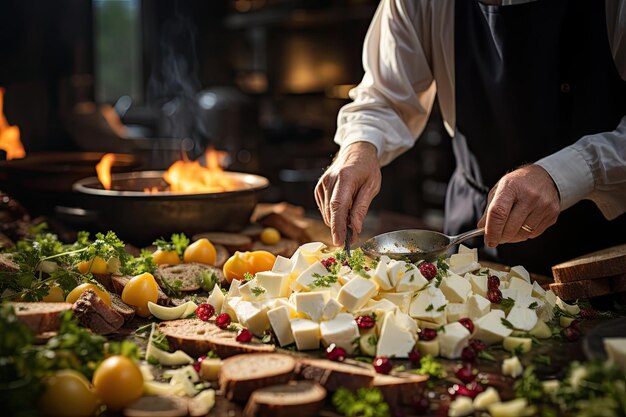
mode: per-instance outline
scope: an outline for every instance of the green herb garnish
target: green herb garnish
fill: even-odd
[[[355,393],[341,386],[333,395],[332,399],[332,403],[339,413],[347,417],[389,417],[390,413],[389,405],[384,400],[384,398],[380,390],[376,388],[360,388]]]

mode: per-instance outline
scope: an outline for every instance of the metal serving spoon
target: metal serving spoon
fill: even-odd
[[[385,233],[374,237],[366,241],[361,247],[364,253],[371,257],[377,257],[385,255],[393,259],[408,259],[412,262],[423,260],[432,261],[441,256],[446,255],[450,247],[471,238],[484,235],[485,231],[484,228],[479,228],[454,236],[450,236],[434,231],[413,229],[396,231]]]

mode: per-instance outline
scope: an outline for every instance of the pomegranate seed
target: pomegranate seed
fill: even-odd
[[[455,398],[458,396],[463,396],[467,397],[474,398],[477,394],[473,392],[469,389],[464,386],[456,384],[454,384],[450,389],[449,387],[448,392],[453,400]]]
[[[579,329],[575,327],[570,326],[562,330],[562,335],[567,341],[572,342],[576,341],[581,337],[581,333]]]
[[[471,335],[474,331],[474,324],[472,320],[468,318],[463,318],[458,321],[458,322],[464,326],[470,333]]]
[[[572,327],[576,329],[576,330],[580,330],[580,321],[577,319],[576,319],[571,322],[569,327]]]
[[[225,329],[231,324],[231,320],[230,316],[226,313],[221,313],[223,314],[218,315],[216,319],[216,325],[221,329]]]
[[[483,392],[485,389],[483,385],[474,380],[466,384],[466,388],[472,392],[473,392],[475,396]]]
[[[432,280],[436,276],[437,272],[437,268],[432,263],[428,262],[423,262],[420,267],[420,271],[423,276],[428,280]]]
[[[463,362],[475,362],[477,355],[476,351],[469,347],[464,347],[461,353],[461,358]]]
[[[589,307],[590,308],[585,308],[581,309],[580,313],[580,317],[584,319],[596,319],[599,315],[598,311],[594,309]]]
[[[214,307],[210,304],[206,303],[201,303],[197,308],[195,312],[197,318],[204,321],[208,321],[210,318],[214,316],[215,312],[215,311]]]
[[[330,267],[334,265],[336,265],[337,262],[335,258],[334,257],[330,257],[321,261],[322,265],[328,270],[330,270]]]
[[[500,285],[500,280],[497,276],[493,276],[493,275],[488,277],[488,282],[487,280],[488,286],[488,290],[497,289],[499,289]]]
[[[246,343],[250,342],[252,339],[252,335],[250,331],[249,330],[244,328],[237,334],[236,339],[237,342]]]
[[[487,347],[485,343],[477,339],[474,339],[469,342],[469,347],[475,351],[477,353],[484,351]]]
[[[360,329],[369,329],[375,326],[376,323],[374,318],[372,316],[366,315],[360,315],[362,316],[358,316],[355,320],[357,324]]]
[[[329,360],[341,362],[346,358],[347,354],[346,350],[334,344],[330,344],[326,350],[326,356]]]
[[[419,366],[420,365],[421,355],[420,351],[416,349],[414,349],[409,352],[408,357],[410,361],[413,365]]]
[[[466,384],[470,383],[471,382],[476,378],[476,374],[473,370],[471,366],[472,365],[460,365],[455,371],[455,376],[461,381]]]
[[[420,415],[424,415],[427,414],[430,409],[430,403],[429,399],[425,396],[420,396],[418,399],[413,402],[413,410],[416,414]]]
[[[492,303],[496,304],[500,304],[502,300],[502,294],[500,290],[498,289],[489,289],[487,293],[487,299]]]
[[[200,373],[201,368],[201,364],[204,359],[206,359],[206,356],[202,356],[198,358],[197,359],[193,365],[194,370],[198,373]]]
[[[434,329],[428,328],[421,329],[421,330],[419,334],[419,339],[425,341],[429,341],[435,339],[437,335],[437,331]]]
[[[373,362],[374,369],[375,369],[377,373],[384,374],[389,374],[392,369],[392,365],[390,360],[386,357],[382,356],[383,357],[376,357]]]

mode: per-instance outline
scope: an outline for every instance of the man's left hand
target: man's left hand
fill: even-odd
[[[503,176],[490,192],[486,210],[478,224],[479,227],[485,227],[485,244],[490,247],[494,247],[499,244],[518,242],[539,236],[549,227],[555,223],[560,212],[560,200],[558,190],[550,175],[539,165],[532,164],[520,168]]]

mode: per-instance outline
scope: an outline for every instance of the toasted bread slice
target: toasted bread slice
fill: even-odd
[[[293,378],[296,365],[296,361],[294,357],[288,355],[277,353],[257,353],[255,354],[249,354],[233,356],[223,361],[219,379],[220,387],[227,399],[237,401],[244,401],[248,399],[254,390],[268,386],[285,383]]]
[[[123,302],[120,296],[114,293],[110,293],[112,308],[123,317],[125,323],[131,321],[135,314],[134,308]]]
[[[297,373],[301,378],[318,382],[327,390],[331,392],[336,391],[339,387],[344,387],[353,391],[359,388],[366,388],[372,386],[376,374],[372,366],[368,367],[357,363],[353,364],[334,362],[323,359],[315,359],[303,358],[298,361]]]
[[[556,283],[562,283],[583,280],[608,277],[622,274],[626,274],[626,244],[623,244],[581,256],[566,262],[553,266],[552,270]]]
[[[179,320],[167,321],[163,322],[158,325],[158,330],[166,336],[172,349],[179,349],[184,351],[192,357],[198,357],[207,354],[208,351],[214,351],[219,357],[224,358],[243,353],[263,352],[267,353],[274,352],[276,346],[267,344],[254,340],[248,343],[241,343],[236,341],[236,332],[227,330],[223,330],[216,326],[213,321],[205,322],[199,319],[181,319]]]
[[[595,279],[583,280],[561,283],[554,283],[550,284],[550,289],[558,296],[565,301],[586,298],[591,298],[610,294],[612,291],[610,278],[597,278]]]
[[[223,266],[229,258],[231,256],[229,251],[223,245],[215,244],[214,246],[216,250],[216,260],[214,266],[217,268],[222,268]]]
[[[17,318],[28,326],[36,335],[41,333],[58,331],[60,324],[60,320],[59,315],[63,312],[71,309],[73,304],[62,302],[9,302],[14,307]]]
[[[181,291],[195,291],[201,288],[200,284],[203,273],[212,273],[216,274],[218,282],[223,279],[223,272],[219,269],[210,265],[199,263],[182,263],[184,264],[172,265],[159,265],[154,275],[158,283],[166,282],[170,285],[175,285],[176,281],[181,281],[182,283]]]
[[[372,385],[380,390],[388,403],[399,405],[411,405],[415,404],[415,399],[420,397],[428,380],[428,376],[418,375],[407,373],[402,373],[395,375],[388,375],[376,374]]]
[[[326,391],[320,384],[310,381],[291,381],[286,384],[276,385],[260,388],[253,392],[248,401],[244,410],[244,417],[290,417],[294,416],[303,417],[313,417],[318,415],[324,403],[326,396]]]

